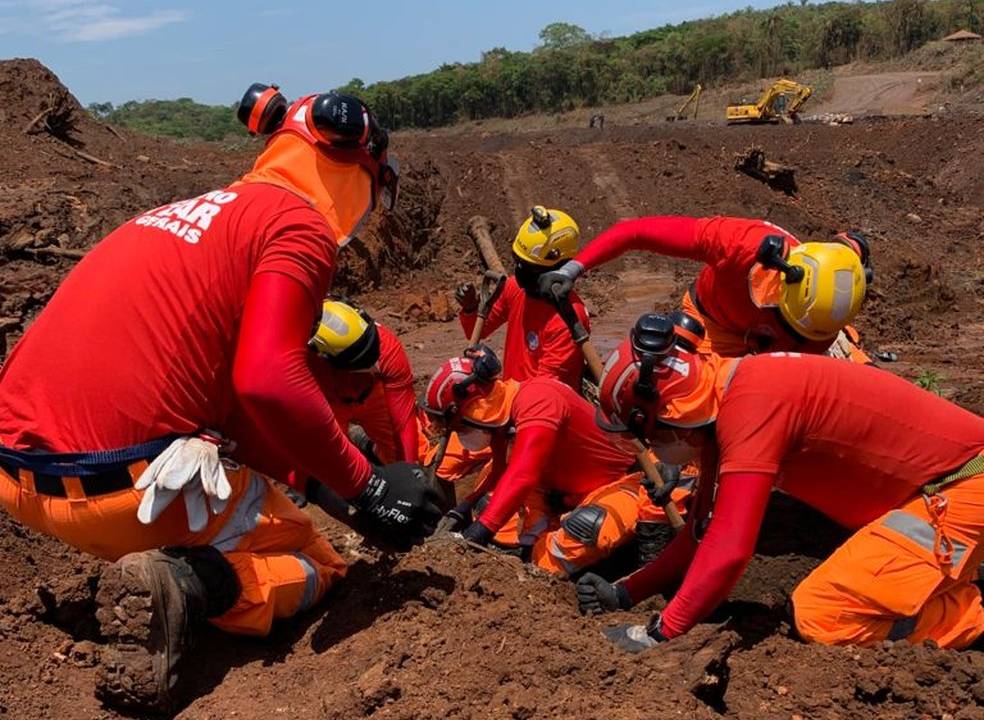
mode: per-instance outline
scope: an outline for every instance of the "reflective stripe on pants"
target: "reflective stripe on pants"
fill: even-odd
[[[984,632],[984,612],[979,589],[973,583],[984,554],[984,474],[950,484],[939,493],[948,502],[943,528],[952,545],[949,557],[937,551],[937,532],[924,498],[919,496],[861,528],[796,588],[792,597],[796,627],[803,639],[830,644],[873,644],[886,639],[907,639],[915,644],[931,638],[942,647],[965,648]]]
[[[225,472],[232,488],[232,497],[223,513],[210,517],[207,527],[199,534],[188,531],[185,504],[177,497],[153,524],[143,526],[136,517],[142,494],[132,488],[94,497],[59,498],[36,494],[28,482],[23,484],[0,469],[0,503],[16,520],[37,531],[57,538],[77,549],[112,562],[129,553],[166,547],[190,547],[214,544],[232,564],[243,590],[234,608],[212,622],[227,631],[249,634],[266,634],[275,618],[287,617],[317,602],[334,581],[345,575],[345,564],[327,541],[317,533],[309,516],[299,509],[266,478],[243,466],[229,466]],[[146,468],[146,461],[129,466],[134,479]]]

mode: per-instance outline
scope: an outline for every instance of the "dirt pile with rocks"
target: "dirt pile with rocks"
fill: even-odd
[[[204,143],[180,143],[149,137],[102,123],[91,117],[51,71],[33,59],[0,61],[0,183],[0,361],[51,296],[64,274],[99,240],[123,222],[145,210],[225,186],[247,170],[261,145],[232,153]],[[427,262],[426,247],[433,229],[440,180],[434,167],[423,164],[410,168],[402,180],[403,201],[398,212],[385,217],[374,217],[363,235],[352,242],[340,268],[338,287],[347,292],[376,286],[387,268],[410,268]]]

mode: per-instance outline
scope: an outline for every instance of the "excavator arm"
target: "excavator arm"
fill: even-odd
[[[767,88],[755,104],[740,104],[727,106],[726,116],[729,123],[750,122],[793,122],[797,111],[802,107],[812,94],[812,88],[786,78],[780,78]],[[779,102],[781,98],[789,98],[783,105]]]
[[[675,115],[667,116],[666,120],[669,121],[683,120],[688,119],[687,110],[692,103],[694,106],[693,116],[695,120],[698,114],[700,97],[703,89],[702,85],[698,83],[690,95],[679,107],[676,111]]]

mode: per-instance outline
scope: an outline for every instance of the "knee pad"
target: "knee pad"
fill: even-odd
[[[574,539],[586,545],[592,546],[597,543],[601,528],[607,515],[606,509],[597,505],[587,505],[576,508],[565,517],[561,523],[561,527]]]

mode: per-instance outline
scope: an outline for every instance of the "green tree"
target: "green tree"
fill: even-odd
[[[555,22],[544,27],[539,34],[543,49],[554,50],[574,47],[592,41],[590,34],[582,28],[574,24],[563,22]]]
[[[88,105],[87,109],[90,114],[99,119],[105,120],[114,112],[114,105],[110,102],[105,102],[103,103],[92,103]]]

